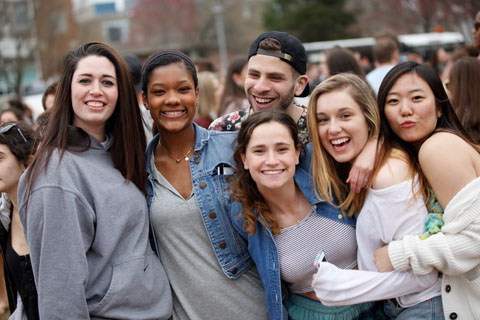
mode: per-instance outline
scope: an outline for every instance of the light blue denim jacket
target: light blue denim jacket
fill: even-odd
[[[230,211],[230,215],[235,228],[248,242],[248,249],[256,265],[264,287],[269,315],[271,320],[275,320],[288,319],[288,315],[283,303],[287,297],[286,287],[282,285],[279,262],[278,251],[271,230],[266,223],[262,224],[258,219],[255,223],[256,233],[248,236],[244,229],[245,220],[242,211],[242,207],[240,203],[234,202]],[[313,188],[313,181],[308,169],[310,166],[310,157],[306,156],[301,159],[300,165],[296,167],[295,182],[318,214],[329,219],[355,227],[355,218],[349,218],[342,215],[341,211],[324,200],[316,197]]]
[[[247,243],[235,230],[229,217],[229,212],[232,201],[227,188],[234,172],[232,161],[233,149],[232,144],[236,136],[236,132],[224,132],[208,131],[194,124],[195,132],[195,155],[189,159],[194,194],[202,215],[203,221],[219,264],[227,277],[231,279],[236,279],[242,274],[253,266],[253,262],[247,249]],[[158,133],[149,144],[147,151],[147,167],[148,179],[146,188],[147,194],[148,213],[150,220],[150,238],[153,249],[158,253],[157,244],[151,221],[151,205],[155,196],[153,189],[153,178],[151,166],[151,158],[159,139]]]

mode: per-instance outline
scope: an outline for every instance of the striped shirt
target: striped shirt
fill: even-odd
[[[318,215],[313,208],[308,215],[300,222],[292,226],[282,229],[280,234],[275,236],[274,240],[278,250],[281,277],[287,284],[290,291],[294,293],[304,293],[312,291],[312,274],[316,273],[314,266],[314,259],[321,249],[325,252],[328,261],[343,269],[351,269],[357,265],[357,246],[356,241],[355,228]]]

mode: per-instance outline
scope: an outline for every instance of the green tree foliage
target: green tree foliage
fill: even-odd
[[[331,40],[352,37],[352,34],[347,32],[347,28],[355,22],[355,15],[345,8],[345,0],[299,0],[295,1],[289,0],[273,0],[266,3],[263,15],[263,21],[264,27],[268,30],[272,30],[285,31],[295,35],[303,42],[307,42]]]

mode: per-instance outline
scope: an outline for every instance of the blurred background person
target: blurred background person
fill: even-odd
[[[480,63],[479,59],[472,57],[463,57],[454,63],[450,72],[449,79],[447,86],[453,106],[458,117],[465,129],[471,136],[476,143],[480,143]]]
[[[218,113],[218,117],[219,117],[232,112],[243,109],[249,109],[249,104],[245,92],[244,87],[247,71],[247,64],[248,60],[246,56],[239,56],[231,61],[228,68],[224,83],[223,93],[220,99],[220,103]]]
[[[210,124],[217,116],[216,112],[219,100],[217,92],[221,89],[220,83],[217,77],[213,72],[207,71],[203,71],[198,73],[198,85],[200,92],[199,96],[199,100],[196,111],[193,121],[199,125],[204,128],[208,128]]]
[[[197,70],[197,73],[204,71],[216,72],[215,67],[213,63],[210,59],[206,58],[199,58],[195,60],[195,66]]]
[[[0,125],[2,125],[8,122],[18,122],[23,121],[23,116],[21,111],[15,108],[8,108],[1,111],[0,116]]]
[[[470,45],[464,45],[454,49],[443,71],[441,79],[444,84],[448,94],[451,95],[448,91],[448,84],[450,76],[450,72],[455,62],[464,57],[478,57],[480,50],[474,46]]]
[[[442,76],[447,64],[450,59],[452,54],[451,52],[447,52],[445,49],[440,47],[430,52],[428,60],[429,65],[433,68],[439,77],[443,80],[443,76]]]
[[[55,98],[56,90],[58,82],[56,81],[55,81],[46,88],[43,94],[42,99],[42,105],[45,111],[49,110],[53,107]]]
[[[345,48],[340,47],[336,47],[331,49],[326,52],[325,61],[326,65],[325,72],[325,79],[336,74],[348,72],[358,75],[360,78],[365,79],[365,73],[363,69],[358,62],[353,53],[349,50]]]
[[[28,125],[32,126],[33,124],[33,114],[31,109],[19,99],[10,99],[7,103],[10,109],[14,109],[18,110],[21,114],[21,116],[19,120],[26,122]]]
[[[124,58],[130,70],[135,86],[137,101],[142,115],[142,119],[147,143],[153,138],[152,130],[152,126],[153,120],[149,112],[143,104],[141,82],[141,74],[142,62],[137,56],[133,55],[124,55]]]
[[[312,90],[321,82],[321,72],[319,63],[307,63],[307,69],[306,74],[309,80],[309,85]]]
[[[381,83],[383,79],[390,69],[392,69],[395,65],[399,63],[399,59],[400,53],[398,44],[395,40],[388,36],[382,36],[376,39],[375,45],[373,49],[375,69],[370,72],[366,75],[366,79],[369,84],[377,95]]]

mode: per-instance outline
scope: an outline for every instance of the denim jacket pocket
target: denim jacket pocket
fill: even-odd
[[[231,195],[229,191],[229,184],[233,179],[234,175],[234,169],[229,164],[225,163],[218,163],[209,173],[211,177],[214,188],[215,194],[221,198],[218,200],[224,201],[231,202]]]

